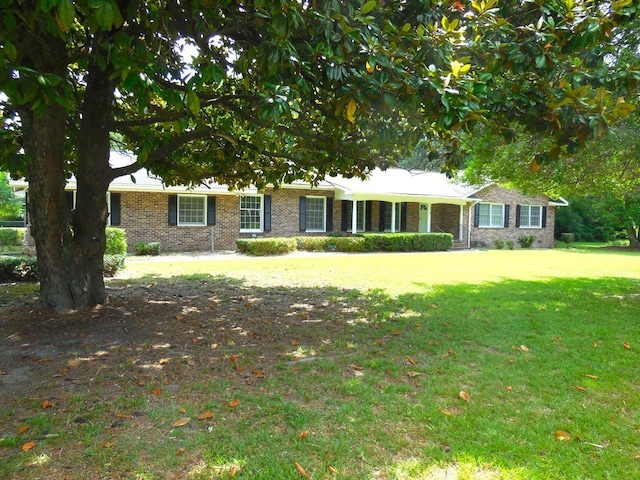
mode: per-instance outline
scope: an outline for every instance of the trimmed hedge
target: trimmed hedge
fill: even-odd
[[[293,252],[297,250],[314,252],[323,251],[333,251],[353,253],[358,252],[391,251],[445,251],[451,248],[453,244],[453,235],[446,233],[382,233],[378,234],[360,234],[352,236],[315,236],[288,238],[275,238],[241,239],[236,241],[239,251],[244,254],[260,256],[271,255],[279,255]]]
[[[295,252],[297,247],[296,238],[257,238],[255,239],[240,239],[236,240],[236,243],[240,252],[245,254],[257,256],[276,255],[280,255]]]
[[[134,248],[137,255],[147,255],[156,256],[160,254],[161,246],[161,242],[139,242],[134,245]]]

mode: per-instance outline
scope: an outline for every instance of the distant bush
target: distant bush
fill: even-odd
[[[316,252],[320,251],[324,251],[328,249],[328,245],[329,238],[324,236],[302,236],[300,237],[296,237],[296,248],[299,250]]]
[[[564,232],[565,233],[561,233],[560,238],[564,243],[568,245],[575,241],[575,235],[574,233],[570,233]]]
[[[535,240],[536,238],[535,236],[531,235],[527,236],[519,236],[518,241],[519,245],[523,248],[530,248]]]
[[[37,280],[38,276],[37,263],[37,259],[33,257],[0,257],[0,281],[31,280]]]
[[[0,230],[0,252],[4,247],[15,246],[20,246],[24,239],[24,228],[12,228],[2,227]]]
[[[104,267],[103,272],[105,277],[113,277],[121,270],[125,267],[125,254],[110,254],[104,256],[104,262],[103,260]]]
[[[113,227],[106,227],[105,231],[106,235],[106,248],[105,255],[122,255],[126,254],[127,250],[126,234],[124,229]]]
[[[513,250],[514,248],[515,242],[513,240],[509,239],[505,241],[506,245],[509,250]]]
[[[240,252],[245,254],[257,256],[276,255],[280,255],[290,253],[296,251],[297,243],[295,238],[258,238],[254,239],[239,239],[235,241]]]
[[[504,240],[500,239],[494,239],[493,242],[494,247],[497,249],[501,249],[503,248],[505,244]]]
[[[134,245],[134,249],[137,255],[142,255],[140,256],[147,255],[156,256],[160,254],[161,246],[161,242],[139,242]]]

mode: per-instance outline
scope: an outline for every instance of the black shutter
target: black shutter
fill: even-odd
[[[371,231],[372,229],[372,209],[373,201],[366,201],[365,208],[365,231]]]
[[[121,223],[121,193],[110,193],[110,213],[109,211],[110,218],[110,222],[111,226],[119,226]]]
[[[299,231],[301,232],[305,232],[306,230],[306,198],[305,196],[301,196],[300,198],[299,196]]]
[[[348,230],[349,222],[349,217],[348,212],[349,202],[351,201],[346,200],[342,200],[341,211],[342,211],[341,226],[341,231],[346,231]]]
[[[544,206],[542,208],[542,219],[541,217],[542,225],[541,223],[542,228],[546,228],[547,216],[547,208],[548,207]]]
[[[327,232],[333,231],[333,198],[329,196],[326,200],[326,231],[329,231]]]
[[[216,224],[216,196],[207,196],[207,225],[212,226]]]
[[[74,192],[72,191],[65,191],[65,197],[67,209],[67,217],[68,221],[71,221],[72,217],[72,213],[74,208]]]
[[[168,223],[171,227],[177,225],[178,216],[177,195],[168,195]]]
[[[516,207],[516,227],[519,228],[520,226],[521,208],[520,204],[519,206],[518,204]]]
[[[264,195],[264,230],[268,232],[271,231],[271,223],[272,218],[271,209],[272,205],[271,204],[271,195]]]
[[[479,227],[480,213],[480,205],[481,204],[477,203],[474,208],[474,227]]]
[[[504,227],[507,228],[509,227],[510,215],[510,204],[509,206],[508,204],[504,206]]]
[[[403,232],[407,231],[407,217],[408,203],[404,201],[401,205],[401,215],[400,230]]]
[[[385,229],[384,221],[385,217],[385,211],[387,206],[387,202],[385,202],[381,201],[379,207],[379,231],[384,233]]]

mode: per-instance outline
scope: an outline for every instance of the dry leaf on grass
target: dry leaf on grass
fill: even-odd
[[[411,357],[407,357],[407,362],[410,364],[415,366],[418,363]]]
[[[467,402],[469,402],[471,398],[470,394],[464,391],[460,391],[459,395],[460,396],[458,397]]]
[[[329,472],[333,474],[337,474],[338,473],[337,469],[336,469],[333,467],[329,465],[327,468]]]
[[[562,441],[566,441],[571,440],[571,437],[567,432],[563,431],[558,431],[554,432],[554,437],[558,440]]]
[[[308,431],[304,430],[306,431],[301,432],[299,436],[299,437],[301,440],[305,440],[306,439],[308,435]]]
[[[156,395],[160,395],[161,391],[161,389],[159,388],[154,388],[152,391],[153,394]]]
[[[29,430],[29,427],[27,426],[23,426],[18,429],[18,434],[21,434]]]
[[[211,411],[208,411],[204,412],[197,417],[199,419],[197,420],[202,420],[212,418],[214,415],[215,414]]]
[[[294,462],[295,466],[297,470],[303,477],[308,478],[308,476],[306,472],[303,468],[298,462]]]
[[[47,401],[49,400],[44,400],[41,404],[42,409],[52,408],[54,405],[54,403]]]
[[[229,407],[235,407],[239,405],[240,404],[240,400],[238,399],[234,399],[236,400],[231,401],[228,403]]]
[[[25,452],[30,450],[35,447],[36,443],[34,442],[28,442],[22,445],[22,450],[25,451]]]
[[[191,419],[189,417],[185,417],[175,421],[172,425],[174,427],[180,427],[184,426],[189,423]]]

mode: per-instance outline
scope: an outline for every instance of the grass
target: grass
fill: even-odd
[[[173,261],[129,262],[126,280],[116,280],[114,284],[164,282],[208,283],[213,290],[232,281],[240,294],[262,298],[279,293],[291,300],[289,328],[274,348],[280,354],[269,358],[261,348],[244,348],[234,360],[236,375],[218,379],[205,367],[197,369],[174,365],[189,381],[173,391],[165,385],[159,394],[141,393],[126,361],[119,372],[100,372],[100,381],[116,383],[121,394],[106,398],[90,388],[76,391],[61,410],[41,410],[38,399],[17,399],[30,414],[15,420],[15,410],[0,411],[0,424],[28,424],[40,447],[22,453],[23,436],[13,431],[0,438],[0,478],[114,478],[152,479],[189,478],[302,479],[296,461],[310,479],[472,480],[601,479],[640,478],[640,416],[640,385],[637,374],[640,339],[640,255],[562,250],[517,250],[436,254],[334,255],[183,262]],[[320,288],[325,294],[325,306],[306,299]],[[174,421],[187,417],[192,420],[183,427],[171,427]],[[205,410],[214,413],[212,419],[196,420]],[[145,393],[155,385],[153,378],[146,378]],[[83,465],[82,469],[63,470],[64,465]],[[253,372],[267,371],[260,381]]]

